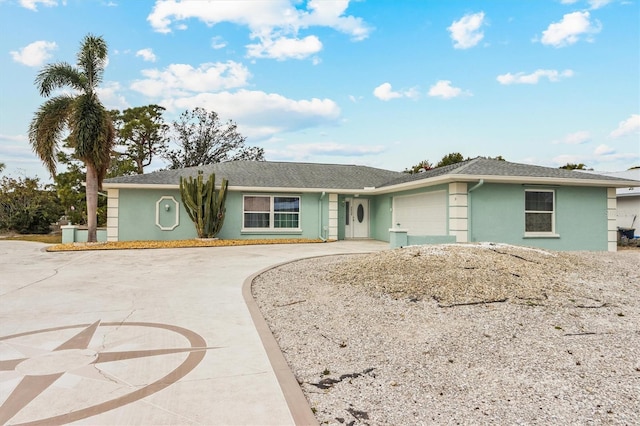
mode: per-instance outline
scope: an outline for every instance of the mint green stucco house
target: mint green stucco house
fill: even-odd
[[[559,250],[578,250],[615,251],[617,238],[616,219],[616,188],[632,186],[634,182],[607,176],[479,158],[411,175],[363,166],[303,163],[235,161],[177,170],[165,170],[141,175],[120,177],[106,180],[103,186],[108,195],[107,240],[111,241],[192,239],[196,237],[195,229],[184,208],[179,191],[179,176],[196,176],[199,169],[207,175],[215,172],[217,184],[223,177],[229,180],[225,222],[218,237],[222,239],[303,238],[335,240],[369,238],[389,242],[392,247],[420,244],[489,241]]]

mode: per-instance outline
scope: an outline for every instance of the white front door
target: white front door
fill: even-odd
[[[345,198],[345,238],[369,238],[369,199],[351,198]]]

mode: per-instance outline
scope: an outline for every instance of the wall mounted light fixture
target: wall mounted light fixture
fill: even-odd
[[[165,211],[169,211],[170,210],[170,206],[169,204],[165,204],[164,207]]]

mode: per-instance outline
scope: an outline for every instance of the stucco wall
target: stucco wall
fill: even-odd
[[[606,251],[608,247],[607,222],[607,188],[572,187],[534,187],[538,189],[555,189],[556,233],[559,237],[525,237],[525,222],[524,203],[526,187],[522,185],[494,184],[485,184],[470,194],[469,200],[470,218],[470,241],[484,241],[501,242],[518,245],[538,247],[555,250],[583,250]]]
[[[197,238],[195,228],[184,207],[178,190],[156,190],[146,189],[142,190],[122,189],[118,191],[118,241],[147,240],[175,240]],[[275,232],[261,231],[242,231],[242,203],[243,193],[235,192],[229,192],[226,201],[226,212],[224,225],[218,237],[224,239],[287,238],[305,238],[314,239],[319,237],[322,229],[319,225],[319,203],[321,194],[282,194],[300,196],[301,231],[279,231]],[[322,201],[322,216],[323,227],[328,225],[328,198],[326,194]],[[177,226],[175,226],[175,205],[179,208]],[[167,197],[173,197],[177,203],[173,203],[172,199]],[[165,210],[165,204],[169,205],[169,209]],[[274,193],[263,193],[268,196]],[[246,194],[261,194],[256,192]],[[173,228],[164,230],[160,228]]]
[[[391,213],[392,199],[390,195],[382,195],[371,198],[371,237],[377,240],[389,242],[390,238],[389,229],[391,226]]]
[[[136,190],[120,189],[119,193],[118,208],[118,241],[147,240],[174,240],[196,238],[196,233],[193,225],[182,205],[179,190]],[[178,226],[171,230],[162,230],[156,224],[156,205],[163,197],[172,197],[178,202],[179,214]],[[174,203],[168,202],[170,210],[165,212],[163,202],[161,201],[160,210],[160,222],[163,227],[168,227],[175,217]]]

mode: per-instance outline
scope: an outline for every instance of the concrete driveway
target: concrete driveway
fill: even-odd
[[[251,275],[272,265],[301,258],[333,254],[371,252],[388,248],[388,244],[374,241],[353,241],[317,244],[47,253],[40,243],[0,241],[0,424],[55,424],[75,422],[96,425],[130,424],[285,425],[299,423],[305,418],[294,411],[309,409],[291,400],[289,392],[281,387],[242,294],[243,283]]]

